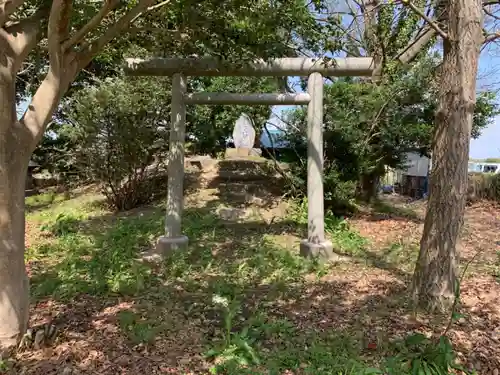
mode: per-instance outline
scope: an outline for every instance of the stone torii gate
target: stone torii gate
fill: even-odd
[[[168,165],[168,178],[165,235],[160,237],[157,243],[157,251],[161,254],[167,251],[187,246],[188,238],[182,234],[181,224],[183,208],[184,154],[186,104],[273,105],[297,105],[308,104],[307,125],[307,137],[308,157],[307,170],[308,222],[308,238],[301,242],[300,251],[303,256],[316,256],[326,259],[334,258],[332,243],[325,239],[324,226],[323,157],[323,76],[371,76],[373,68],[373,58],[346,58],[329,60],[306,58],[286,58],[256,61],[236,67],[213,58],[163,58],[141,59],[130,58],[126,60],[125,70],[128,75],[139,76],[173,76],[172,91],[170,145]],[[308,84],[307,93],[286,94],[280,93],[273,94],[197,93],[187,93],[186,76],[308,76]]]

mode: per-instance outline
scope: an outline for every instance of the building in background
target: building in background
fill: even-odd
[[[272,156],[278,159],[283,150],[284,151],[290,148],[290,144],[286,137],[286,131],[278,127],[271,123],[266,123],[261,130],[260,139],[260,147],[262,151],[262,155],[266,157]]]
[[[471,173],[500,173],[500,163],[481,162],[469,161],[468,166],[468,171]]]
[[[414,198],[422,198],[428,196],[428,184],[429,174],[431,167],[431,159],[416,152],[408,152],[406,155],[406,168],[396,169],[388,168],[387,167],[383,185],[383,192],[397,192],[401,194],[410,196]]]

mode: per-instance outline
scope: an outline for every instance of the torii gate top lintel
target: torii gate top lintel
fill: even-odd
[[[258,59],[247,63],[237,64],[210,57],[204,57],[192,58],[152,58],[146,59],[130,58],[126,59],[125,70],[127,75],[140,76],[170,76],[180,73],[190,76],[308,76],[312,73],[319,73],[325,76],[369,76],[373,73],[374,63],[373,58],[368,57],[346,58],[337,58],[329,59],[300,57],[268,59],[269,60]]]

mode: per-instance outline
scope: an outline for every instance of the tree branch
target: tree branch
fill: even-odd
[[[96,15],[86,24],[80,29],[76,33],[63,43],[63,49],[66,50],[77,44],[82,42],[87,35],[101,23],[104,18],[120,4],[120,0],[105,0],[104,4]]]
[[[54,71],[58,77],[63,62],[64,52],[62,48],[62,41],[67,37],[69,30],[69,23],[72,5],[72,0],[53,0],[49,18],[48,29],[48,46],[50,69]]]
[[[48,35],[49,57],[50,63],[49,72],[33,97],[31,102],[20,122],[29,132],[32,136],[30,143],[31,151],[35,148],[42,136],[62,96],[66,91],[80,70],[90,63],[92,59],[104,46],[127,28],[131,21],[135,19],[150,7],[154,0],[141,0],[114,24],[109,26],[104,34],[79,52],[70,51],[66,52],[62,49],[62,42],[68,34],[69,19],[71,0],[53,0],[49,20]],[[168,3],[163,1],[162,5]]]
[[[92,59],[103,47],[117,36],[121,32],[125,31],[131,22],[143,14],[150,7],[154,0],[139,0],[137,5],[120,18],[114,25],[110,26],[102,36],[96,40],[84,46],[78,54],[79,66],[81,69],[88,65]],[[168,2],[163,2],[162,5],[166,4]]]
[[[165,5],[167,5],[172,1],[170,0],[165,0],[159,3],[148,7],[147,10],[147,11],[151,11],[152,10],[157,9]]]
[[[420,34],[407,46],[401,51],[400,51],[396,57],[400,62],[406,64],[411,62],[418,54],[423,47],[427,45],[436,34],[436,31],[430,27],[427,27],[424,32]]]
[[[14,65],[14,72],[18,72],[21,67],[22,63],[40,40],[43,34],[40,23],[48,14],[48,7],[41,7],[33,15],[0,30],[6,34],[6,39],[9,41],[12,51],[16,57]]]
[[[350,24],[346,27],[343,26],[341,22],[330,20],[333,23],[345,34],[340,37],[345,37],[360,46],[362,45],[362,41],[357,38],[356,37],[352,31],[351,26],[355,23],[353,19]]]
[[[483,11],[489,16],[495,19],[500,20],[500,16],[497,15],[492,12],[493,11],[488,10],[486,6],[483,6]]]
[[[437,23],[432,20],[423,12],[419,9],[412,3],[408,0],[402,0],[402,3],[407,6],[415,13],[427,22],[429,26],[435,30],[443,39],[447,39],[448,35],[442,30],[440,28],[437,24]]]
[[[496,20],[500,20],[500,16],[494,13],[497,11],[495,10],[486,9],[490,6],[494,5],[498,5],[499,4],[498,0],[497,2],[492,1],[490,2],[483,2],[483,10],[485,14],[491,17]],[[496,40],[500,38],[500,31],[496,31],[494,32],[486,35],[483,44],[487,44]]]
[[[169,4],[172,1],[170,0],[164,0],[157,4],[149,6],[145,11],[140,13],[133,18],[132,19],[130,22],[130,24],[134,23],[142,14],[143,13],[151,11],[159,8]]]
[[[51,121],[53,113],[57,107],[62,96],[69,86],[71,82],[77,74],[76,63],[68,64],[68,68],[65,70],[64,75],[58,74],[51,70],[49,72],[38,88],[36,92],[33,96],[30,104],[21,119],[20,124],[28,130],[30,137],[28,144],[30,148],[30,153],[33,152],[42,137],[47,125]]]
[[[76,65],[74,62],[74,55],[65,55],[61,43],[67,36],[69,31],[69,24],[72,7],[72,0],[53,0],[49,17],[47,33],[48,39],[49,65],[49,70],[47,75],[35,93],[29,106],[22,118],[20,122],[31,134],[29,145],[33,151],[43,134],[47,124],[49,123],[62,95],[76,75]]]
[[[10,15],[14,13],[25,1],[26,0],[1,0],[0,3],[0,27],[3,27],[7,21]]]
[[[124,31],[124,32],[135,35],[135,34],[144,33],[168,33],[173,37],[184,40],[188,38],[189,38],[189,34],[176,29],[164,29],[156,27],[127,27]]]
[[[344,12],[335,12],[327,14],[326,17],[319,17],[315,18],[316,21],[321,22],[331,22],[335,15],[340,16],[350,16],[354,18],[358,17],[362,17],[363,16],[350,12],[352,11],[348,11]]]
[[[491,43],[492,42],[500,38],[500,31],[492,34],[488,34],[485,38],[483,42],[483,44]]]

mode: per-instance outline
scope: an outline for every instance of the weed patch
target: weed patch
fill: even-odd
[[[375,200],[372,205],[372,207],[377,213],[386,214],[391,217],[395,217],[406,218],[411,220],[415,220],[417,221],[421,219],[416,211],[409,207],[397,206],[389,204],[382,200]]]
[[[325,231],[332,241],[335,247],[341,252],[348,255],[358,255],[362,253],[364,249],[368,244],[368,241],[363,237],[354,229],[350,225],[348,221],[345,217],[339,217],[330,212],[325,213]],[[290,211],[289,218],[298,224],[303,228],[307,228],[307,224],[308,220],[307,215],[307,199],[302,200],[294,203]]]

